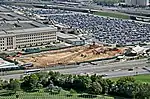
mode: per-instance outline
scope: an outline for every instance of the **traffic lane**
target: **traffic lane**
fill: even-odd
[[[0,76],[0,78],[5,80],[16,79],[21,79],[19,78],[25,74],[14,74],[12,75],[8,75]]]
[[[65,74],[78,74],[76,75],[80,74],[78,75],[84,75],[88,74],[91,75],[95,74],[100,75],[106,75],[106,76],[102,78],[110,78],[119,77],[128,76],[132,76],[142,74],[150,74],[150,72],[141,68],[131,71],[126,70],[116,71],[105,72],[97,73],[89,72],[85,72],[85,73],[81,71],[78,71],[70,73],[62,73]]]
[[[96,66],[98,65],[94,66],[96,65],[81,66],[77,68],[64,69],[58,70],[53,70],[56,71],[67,74],[69,73],[70,74],[80,74],[87,73],[91,74],[98,73],[108,72],[108,71],[110,72],[111,70],[116,71],[116,70],[121,68],[122,69],[127,68],[131,68],[137,66],[135,67],[140,67],[145,66],[146,62],[146,59],[142,59],[140,60],[136,60],[124,62],[119,62],[111,64],[106,64],[102,66]],[[20,78],[21,75],[24,75],[22,74],[12,74],[14,75],[10,75],[0,76],[0,77],[6,79],[14,78],[16,79]],[[44,70],[45,72],[45,69],[41,69]]]
[[[119,68],[123,67],[126,68],[140,67],[146,66],[146,63],[144,62],[138,62],[140,63],[136,62],[135,63],[125,64],[111,64],[100,66],[96,66],[96,67],[91,65],[91,68],[90,66],[86,68],[79,67],[82,69],[86,70],[91,69],[95,70],[102,69],[106,69]],[[80,69],[79,68],[79,70],[80,70]]]
[[[138,70],[130,71],[122,71],[110,73],[105,73],[105,75],[108,75],[102,78],[110,78],[119,77],[128,76],[132,76],[142,74],[150,74],[150,72],[146,70],[140,69],[136,69]],[[99,74],[97,75],[101,75],[103,74]]]
[[[80,67],[76,68],[77,70],[81,68],[83,69],[84,67],[84,69],[89,68],[96,68],[94,69],[99,68],[103,68],[108,67],[106,68],[111,67],[123,66],[127,67],[126,66],[130,65],[133,67],[137,65],[138,66],[139,66],[143,67],[141,66],[146,65],[146,60],[135,60],[137,61],[132,61],[120,62],[105,64],[101,64],[95,65],[89,64],[82,66],[80,64]],[[73,69],[75,69],[74,67]],[[144,65],[141,65],[142,64]],[[133,65],[134,66],[132,66],[132,65]],[[71,69],[70,68],[70,70],[71,70]]]
[[[129,76],[136,75],[136,71],[137,72],[139,72],[137,74],[150,74],[150,72],[141,68],[142,69],[137,69],[133,71],[122,70],[120,71],[114,71],[106,72],[96,73],[98,75],[108,75],[103,78],[111,78],[116,77]],[[8,75],[0,76],[0,78],[5,79],[3,80],[8,80],[12,78],[15,79],[20,79],[21,76],[26,76],[23,74],[14,74],[12,75]],[[87,72],[89,73],[81,71],[75,71],[77,72],[67,73],[62,73],[65,74],[72,74],[83,75],[87,74],[91,75],[96,74],[92,72]]]
[[[108,77],[111,76],[109,77],[118,76],[126,76],[135,75],[136,73],[139,74],[144,72],[145,74],[145,72],[149,73],[150,72],[141,68],[137,68],[137,69],[132,70],[134,71],[122,70],[121,69],[114,71],[110,71],[106,70],[108,71],[103,71],[99,72],[98,70],[98,72],[96,71],[90,70],[92,71],[85,71],[81,70],[70,72],[62,72],[60,73],[67,74],[82,74],[80,75],[86,74],[93,75],[91,74],[103,75],[107,75]]]
[[[112,70],[121,69],[127,69],[137,67],[142,67],[146,66],[146,63],[144,62],[134,62],[136,63],[124,64],[119,64],[121,65],[116,64],[112,64],[101,66],[96,66],[96,67],[92,65],[87,67],[83,67],[82,69],[82,67],[74,68],[67,69],[55,70],[62,73],[69,73],[82,71],[83,72],[91,72],[92,71],[98,73],[99,72]]]
[[[91,62],[97,65],[93,65],[93,67],[101,66],[102,65],[103,66],[108,64],[115,65],[119,65],[126,64],[127,65],[128,64],[137,63],[137,64],[141,62],[145,62],[146,64],[147,59],[139,59],[141,60],[136,60],[126,61],[116,62],[110,63],[107,61],[101,61]],[[86,64],[85,65],[85,62],[83,66],[81,62],[80,66],[87,68],[85,67],[87,66],[91,63]]]

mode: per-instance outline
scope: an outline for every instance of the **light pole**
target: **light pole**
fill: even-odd
[[[150,62],[150,58],[149,56],[146,63],[148,63],[145,65],[149,66]]]
[[[92,2],[93,1],[89,0],[88,7],[89,10],[88,13],[91,13],[91,6]]]

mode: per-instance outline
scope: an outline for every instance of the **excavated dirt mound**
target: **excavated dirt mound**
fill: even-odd
[[[118,48],[116,49],[108,47],[100,46],[92,45],[94,46],[86,46],[74,47],[60,50],[54,51],[52,51],[41,53],[29,55],[26,55],[22,57],[17,58],[18,61],[24,63],[33,63],[35,67],[41,67],[54,66],[60,64],[66,64],[80,62],[92,60],[103,58],[109,58],[122,53],[124,52],[125,48]]]

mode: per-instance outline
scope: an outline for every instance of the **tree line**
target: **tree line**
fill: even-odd
[[[43,89],[48,92],[54,93],[58,93],[62,90],[61,89],[67,90],[73,92],[82,93],[86,93],[96,95],[101,95],[105,94],[115,96],[119,96],[128,98],[139,99],[149,99],[150,97],[150,84],[146,83],[137,83],[133,77],[122,77],[116,81],[113,81],[109,79],[103,79],[102,76],[98,75],[90,75],[92,76],[86,75],[81,75],[61,74],[59,72],[55,72],[49,71],[51,72],[41,72],[25,76],[19,80],[14,79],[10,79],[10,81],[8,81],[0,80],[0,89],[3,90],[1,89],[12,91],[15,93],[20,90],[22,90],[28,92],[39,91],[37,90]]]

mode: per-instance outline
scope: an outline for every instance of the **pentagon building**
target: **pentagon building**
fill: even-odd
[[[25,47],[31,47],[33,46],[50,44],[51,42],[55,42],[56,40],[56,36],[57,28],[52,25],[48,26],[34,20],[32,20],[24,16],[19,15],[1,6],[0,7],[0,50],[13,49],[15,49]]]

